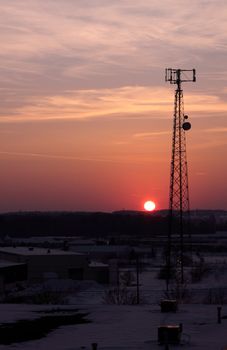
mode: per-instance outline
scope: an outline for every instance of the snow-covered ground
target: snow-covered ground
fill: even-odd
[[[207,259],[212,266],[212,270],[198,284],[187,283],[190,296],[187,301],[179,305],[177,313],[161,313],[159,304],[160,300],[164,296],[165,282],[157,279],[159,268],[154,266],[140,273],[140,294],[142,303],[138,305],[109,305],[103,303],[103,293],[107,287],[91,281],[80,282],[77,287],[78,282],[53,280],[43,285],[46,289],[49,283],[51,287],[64,294],[65,289],[70,292],[66,300],[71,305],[36,305],[0,304],[0,323],[2,324],[24,319],[29,320],[40,317],[39,310],[49,310],[60,307],[77,310],[83,313],[89,313],[86,317],[91,323],[62,326],[49,333],[45,338],[9,345],[0,345],[0,350],[18,349],[23,350],[71,350],[92,349],[91,343],[98,343],[98,350],[148,350],[165,349],[163,345],[158,345],[158,327],[162,325],[183,325],[183,331],[181,339],[181,345],[169,345],[169,349],[214,350],[227,350],[227,299],[223,294],[227,294],[227,266],[224,257],[219,258],[211,256]],[[220,325],[217,321],[217,304],[215,304],[215,295],[211,293],[218,291],[218,296],[222,306],[222,321]],[[35,292],[39,293],[38,287],[33,287]],[[132,286],[129,290],[136,291],[136,287]],[[135,267],[131,271],[135,274]],[[207,304],[200,303],[206,300]]]
[[[161,313],[158,305],[121,306],[117,305],[95,305],[81,308],[79,304],[72,308],[78,307],[81,311],[85,311],[89,313],[88,317],[92,323],[61,327],[50,333],[43,339],[20,343],[7,346],[0,346],[0,349],[42,350],[47,349],[53,349],[58,350],[63,349],[68,350],[91,349],[91,343],[98,343],[98,349],[106,350],[139,349],[147,350],[150,349],[161,349],[165,347],[158,345],[157,338],[157,330],[159,325],[176,324],[183,323],[182,345],[178,346],[169,345],[169,349],[216,350],[223,350],[227,348],[227,317],[227,306],[222,307],[222,314],[224,317],[221,324],[217,324],[217,307],[214,305],[180,305],[178,313]],[[37,317],[35,310],[39,310],[45,308],[42,306],[14,305],[1,305],[1,309],[0,322],[11,322],[12,320],[25,319]]]

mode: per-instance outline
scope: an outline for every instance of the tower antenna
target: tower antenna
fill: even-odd
[[[189,209],[190,211],[189,200],[188,173],[186,147],[186,140],[185,131],[190,130],[191,125],[188,121],[188,116],[184,114],[184,105],[182,83],[187,82],[196,82],[196,69],[187,70],[167,68],[165,71],[165,81],[177,85],[175,92],[173,124],[172,149],[170,181],[169,204],[169,224],[167,250],[166,263],[166,287],[168,292],[171,272],[171,268],[173,264],[173,248],[176,248],[175,265],[179,274],[179,280],[182,285],[184,282],[184,236],[186,232],[186,216],[189,221]],[[173,237],[175,245],[173,247]]]

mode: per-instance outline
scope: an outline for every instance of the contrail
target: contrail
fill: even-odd
[[[98,162],[117,163],[127,163],[130,161],[124,160],[117,160],[101,158],[85,158],[74,156],[54,155],[54,154],[34,153],[16,152],[4,151],[0,151],[0,154],[5,155],[19,156],[32,157],[36,157],[54,159],[73,160],[83,161]],[[133,161],[129,163],[135,163]]]

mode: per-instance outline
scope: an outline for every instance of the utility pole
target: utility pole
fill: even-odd
[[[191,124],[187,121],[188,116],[184,114],[184,105],[182,83],[187,82],[196,82],[196,73],[195,69],[188,70],[167,68],[165,71],[165,81],[176,85],[174,105],[173,125],[172,144],[171,170],[170,179],[169,208],[169,223],[167,248],[166,265],[166,272],[167,276],[166,281],[167,292],[168,291],[173,257],[173,235],[176,242],[177,255],[175,264],[180,275],[180,283],[184,284],[184,245],[185,223],[185,214],[187,214],[189,219],[189,198],[188,173],[186,147],[186,140],[185,131],[190,130]]]

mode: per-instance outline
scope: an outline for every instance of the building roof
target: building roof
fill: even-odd
[[[13,262],[5,260],[0,260],[0,269],[3,268],[8,267],[21,265],[25,265],[25,263],[21,263]]]
[[[92,261],[89,263],[89,267],[107,267],[110,265],[106,264],[105,264],[101,262]]]
[[[73,251],[68,251],[57,249],[44,248],[36,247],[22,247],[18,246],[20,247],[0,247],[0,253],[2,252],[11,254],[20,255],[32,256],[37,255],[60,255],[58,256],[67,255],[83,255],[82,253],[72,252]]]
[[[70,245],[71,249],[79,252],[102,253],[125,253],[129,252],[132,248],[128,247],[130,246],[122,245]]]

